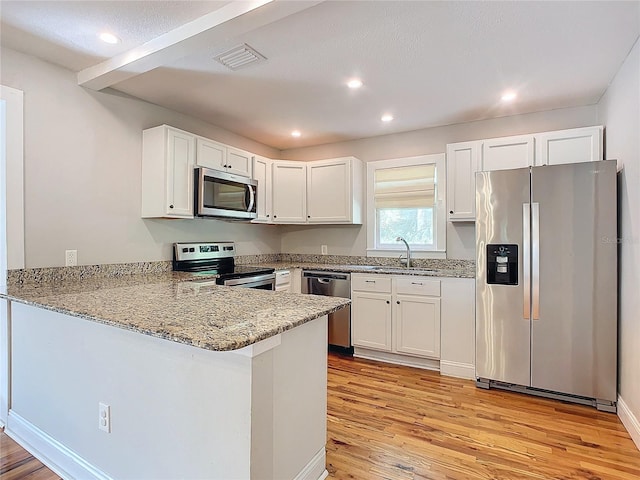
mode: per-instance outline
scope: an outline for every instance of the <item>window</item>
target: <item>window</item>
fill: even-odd
[[[416,257],[443,256],[445,248],[445,240],[444,181],[438,183],[438,178],[444,178],[444,154],[371,162],[367,163],[367,200],[368,256],[397,256],[404,251],[404,244],[395,240],[402,236],[410,245]],[[438,256],[423,252],[441,252]]]

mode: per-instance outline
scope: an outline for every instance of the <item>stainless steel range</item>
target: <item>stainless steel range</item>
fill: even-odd
[[[258,289],[275,290],[275,269],[263,267],[236,266],[234,261],[235,251],[235,246],[233,242],[209,242],[205,243],[174,243],[173,270],[178,271],[192,272],[195,276],[203,276],[201,283],[214,283],[218,285],[235,286]]]

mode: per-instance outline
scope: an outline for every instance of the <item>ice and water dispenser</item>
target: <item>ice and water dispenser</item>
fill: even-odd
[[[518,285],[518,245],[514,244],[487,244],[487,284],[510,285]]]

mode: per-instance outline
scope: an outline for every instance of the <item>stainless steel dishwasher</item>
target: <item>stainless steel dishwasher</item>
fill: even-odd
[[[307,271],[303,271],[302,286],[302,293],[347,298],[351,298],[351,290],[350,273],[323,271]],[[348,349],[351,349],[351,333],[350,329],[351,317],[351,305],[348,306],[328,315],[328,341],[329,345],[337,346]]]

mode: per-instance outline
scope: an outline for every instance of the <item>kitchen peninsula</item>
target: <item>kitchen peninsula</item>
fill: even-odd
[[[349,300],[218,286],[202,286],[180,274],[168,273],[119,277],[93,277],[79,281],[17,285],[4,289],[0,296],[9,303],[10,361],[10,409],[6,431],[34,450],[65,478],[175,478],[246,479],[253,478],[316,479],[325,477],[326,405],[326,315],[346,305]]]

